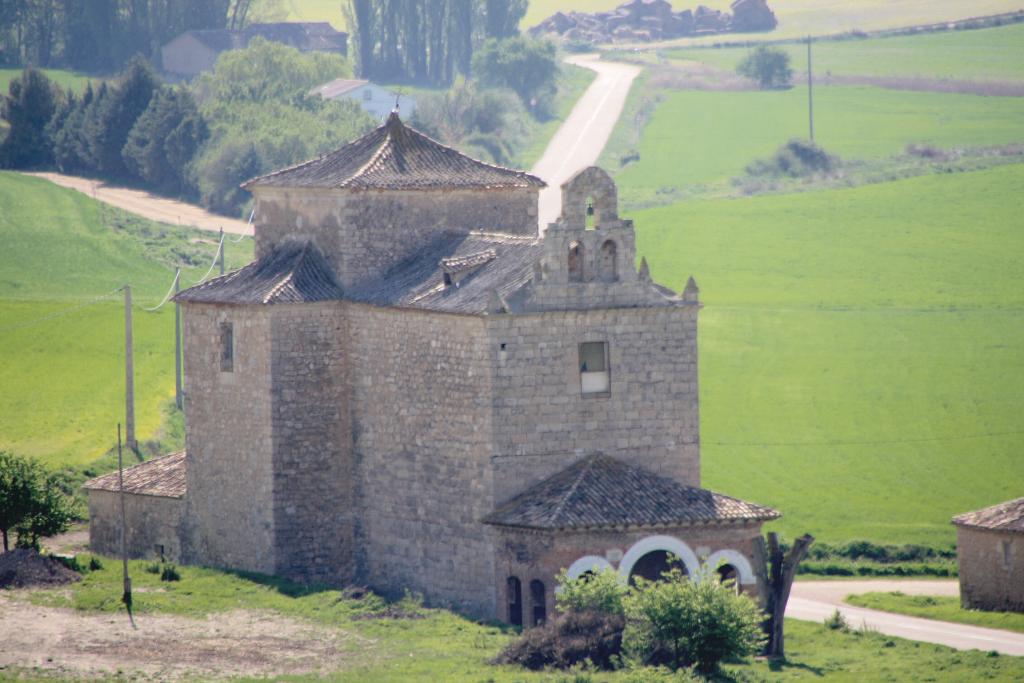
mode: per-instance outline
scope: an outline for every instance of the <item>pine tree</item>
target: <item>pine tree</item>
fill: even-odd
[[[11,81],[2,105],[2,117],[8,121],[10,129],[6,138],[0,145],[0,166],[8,168],[31,168],[43,166],[52,161],[52,152],[44,129],[57,109],[62,97],[61,93],[43,73],[28,67],[21,76]]]
[[[98,173],[107,177],[122,178],[129,174],[121,154],[128,136],[136,121],[147,108],[154,92],[160,88],[160,82],[152,68],[142,57],[135,57],[129,63],[119,85],[109,90],[105,97],[97,97],[90,109],[85,134],[89,144],[89,156]]]

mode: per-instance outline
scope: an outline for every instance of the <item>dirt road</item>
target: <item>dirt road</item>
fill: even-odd
[[[858,593],[899,591],[912,595],[956,596],[960,593],[956,580],[865,580],[861,581],[803,581],[794,583],[791,596],[787,605],[786,617],[821,622],[837,609],[844,615],[851,627],[858,628],[862,625],[888,635],[964,649],[994,650],[1007,655],[1024,656],[1024,634],[914,617],[851,606],[843,602],[845,596]]]
[[[224,217],[208,212],[197,206],[169,199],[138,190],[109,185],[101,181],[92,179],[47,172],[25,174],[46,179],[56,184],[79,191],[101,201],[152,220],[174,225],[182,225],[215,232],[223,228],[226,233],[252,235],[252,228],[244,221]]]
[[[31,605],[23,592],[0,592],[0,668],[39,669],[62,678],[109,678],[123,672],[129,678],[139,674],[151,680],[207,680],[238,676],[272,676],[338,670],[373,650],[373,641],[345,631],[268,613],[240,610],[200,619],[162,615],[137,615],[137,630],[131,628],[124,613],[89,613]]]
[[[595,163],[608,140],[623,108],[632,83],[642,69],[634,65],[601,61],[597,55],[579,55],[565,60],[572,64],[593,70],[599,75],[585,92],[551,140],[543,155],[530,172],[546,181],[549,185],[540,193],[539,222],[541,232],[560,215],[561,206],[560,185],[574,173]]]

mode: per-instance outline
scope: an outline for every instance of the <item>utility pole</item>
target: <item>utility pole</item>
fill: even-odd
[[[132,302],[130,285],[124,285],[125,323],[125,383],[126,413],[126,444],[132,451],[137,451],[138,447],[135,435],[133,361],[132,320]]]
[[[220,275],[225,275],[225,251],[224,247],[225,243],[225,239],[223,227],[221,227],[220,230],[219,255],[220,267]]]
[[[180,304],[175,300],[175,399],[176,405],[179,410],[183,408],[182,364],[181,333],[181,319]],[[180,268],[177,268],[174,284],[174,288],[175,296],[180,292]]]
[[[132,610],[131,581],[128,572],[128,565],[126,535],[126,514],[123,479],[123,466],[121,432],[121,424],[118,423],[117,435],[118,439],[118,455],[119,495],[121,519],[120,539],[123,573],[123,593],[122,600],[125,604],[133,629],[135,626]]]
[[[810,136],[810,140],[813,145],[814,142],[813,100],[813,95],[812,90],[813,86],[812,67],[812,40],[810,34],[807,38],[807,67],[808,89],[809,132]]]

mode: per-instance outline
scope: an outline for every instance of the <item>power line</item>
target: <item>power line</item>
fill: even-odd
[[[786,442],[743,442],[701,441],[702,445],[749,447],[756,446],[821,446],[876,445],[886,445],[906,443],[924,443],[979,439],[1005,436],[1024,435],[1024,429],[1015,431],[995,432],[956,436],[934,437],[907,439],[879,440],[829,441],[814,442],[810,441]]]
[[[64,316],[92,305],[109,298],[122,291],[123,287],[120,287],[108,293],[93,298],[85,302],[27,321],[10,325],[4,327],[0,327],[0,333],[5,333],[21,329]]]
[[[169,289],[162,301],[157,306],[150,308],[142,307],[142,310],[149,312],[154,312],[158,310],[167,303],[179,282],[180,278],[180,269],[176,269],[175,276]]]

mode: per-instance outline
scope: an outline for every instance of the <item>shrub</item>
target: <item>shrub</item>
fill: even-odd
[[[624,615],[623,599],[628,592],[628,588],[614,569],[607,568],[570,580],[564,568],[558,578],[559,589],[556,593],[556,605],[559,610],[565,612],[573,611],[577,612],[592,611],[616,615]]]
[[[662,581],[652,582],[640,579],[624,600],[626,619],[623,646],[626,653],[648,664],[665,664],[674,669],[693,664],[700,673],[712,673],[724,658],[745,656],[756,653],[764,642],[761,627],[762,615],[751,599],[722,584],[715,572],[706,572],[692,580],[675,567],[664,574]]]
[[[746,170],[749,175],[775,177],[785,176],[795,178],[831,173],[838,164],[838,158],[829,154],[823,149],[812,142],[794,139],[786,143],[769,159],[756,161],[749,165]],[[879,547],[862,541],[865,545],[865,552],[875,552]]]
[[[778,48],[761,45],[756,48],[737,65],[736,70],[738,74],[757,82],[760,87],[764,89],[780,88],[789,86],[793,73],[789,65],[789,54]]]
[[[832,630],[848,631],[849,627],[848,623],[844,615],[837,608],[832,614],[824,620],[824,625],[828,628]]]
[[[17,547],[39,549],[38,539],[66,531],[75,514],[72,504],[63,494],[56,476],[46,472],[38,461],[0,451],[0,530],[4,553],[9,549],[9,533],[12,529],[17,535]]]
[[[570,611],[542,626],[529,629],[523,636],[506,647],[496,659],[497,663],[508,664],[515,663],[535,671],[547,667],[566,668],[586,662],[603,669],[611,669],[621,653],[624,624],[623,616],[593,611],[578,612]]]
[[[472,71],[482,84],[487,86],[512,89],[535,116],[548,116],[557,87],[556,82],[559,70],[555,46],[550,41],[518,36],[499,40],[490,38],[477,50],[472,59]]]
[[[103,569],[103,565],[99,558],[95,556],[92,556],[89,561],[88,567],[90,571],[97,571]]]
[[[181,576],[174,564],[169,564],[164,566],[159,579],[166,582],[181,581]]]
[[[145,570],[147,573],[154,574],[161,574],[161,566],[159,562],[154,562],[145,566]]]

